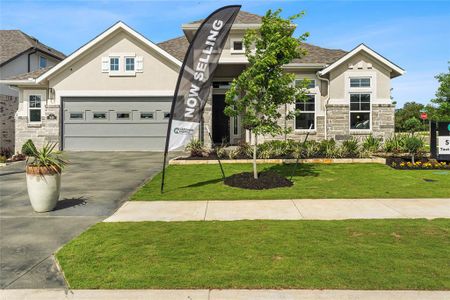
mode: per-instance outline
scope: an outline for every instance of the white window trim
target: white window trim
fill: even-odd
[[[376,71],[364,71],[357,70],[353,71],[345,71],[345,89],[344,87],[345,94],[345,101],[349,106],[349,122],[348,124],[350,133],[363,133],[367,134],[372,132],[373,125],[372,112],[373,103],[376,102],[377,96],[377,76]],[[360,94],[370,94],[370,129],[351,129],[350,118],[351,114],[350,95],[355,93]],[[370,87],[350,87],[350,78],[370,78]],[[368,112],[366,111],[360,111],[363,112]]]
[[[314,97],[314,109],[315,107],[314,114],[314,128],[310,129],[297,129],[296,126],[296,116],[294,119],[294,133],[299,133],[297,134],[306,133],[315,133],[317,130],[317,126],[318,108],[318,100],[317,102],[318,96],[316,93],[308,93],[307,95],[315,96]],[[311,113],[313,111],[307,111],[307,113]],[[292,109],[295,109],[295,105],[294,103],[294,108]]]
[[[115,71],[113,71],[112,72],[110,64],[109,72],[108,72],[110,77],[119,76],[136,76],[136,67],[137,69],[136,62],[136,54],[134,53],[110,53],[108,56],[109,59],[114,58],[118,58],[119,60],[119,70]],[[132,71],[127,71],[126,68],[126,58],[134,58],[134,70]]]
[[[235,54],[241,54],[245,53],[245,46],[242,38],[230,38],[230,53]],[[243,48],[242,50],[235,50],[234,47],[234,42],[242,42]]]
[[[136,57],[134,56],[124,56],[124,72],[128,74],[129,73],[133,73],[133,75],[136,71]],[[128,70],[126,69],[127,63],[126,64],[127,59],[129,59],[132,58],[133,60],[133,70]]]
[[[309,93],[317,93],[318,91],[318,80],[316,78],[302,77],[298,77],[300,78],[295,78],[294,82],[294,86],[295,86],[297,81],[301,81],[305,79],[307,79],[311,81],[314,81],[314,87],[312,88],[308,88]]]
[[[349,93],[349,98],[351,93],[352,94],[369,94],[370,98],[370,110],[368,111],[357,111],[351,110],[351,103],[349,102],[349,128],[350,133],[371,133],[372,131],[373,122],[372,117],[372,105],[373,101],[371,92],[364,91],[364,92],[357,91]],[[356,112],[365,113],[369,113],[369,129],[352,129],[351,126],[351,114]]]
[[[35,93],[31,93],[27,95],[27,120],[28,124],[34,125],[37,124],[42,124],[42,121],[44,116],[43,112],[44,100],[45,102],[44,97],[42,94]],[[32,96],[39,96],[41,100],[41,103],[40,108],[34,108],[30,106],[30,97]],[[40,110],[40,121],[31,121],[31,116],[30,111],[32,110]]]
[[[110,76],[112,74],[119,74],[121,71],[121,57],[117,55],[110,55],[109,58],[109,72]],[[111,59],[115,59],[116,57],[118,60],[118,70],[112,70],[111,65]]]
[[[349,79],[349,89],[372,89],[372,77],[370,76],[350,76]],[[354,79],[369,79],[369,83],[370,83],[368,87],[351,87],[351,80]]]
[[[38,63],[39,69],[45,68],[48,67],[48,61],[47,57],[40,55],[38,59]],[[43,67],[41,67],[41,59],[45,59],[46,65]]]

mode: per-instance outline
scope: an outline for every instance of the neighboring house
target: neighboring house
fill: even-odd
[[[35,76],[55,65],[65,58],[64,54],[39,42],[38,40],[26,34],[19,30],[0,30],[0,80],[6,79],[21,74],[32,72],[31,76]],[[18,107],[18,99],[19,93],[17,89],[9,87],[8,84],[0,83],[0,122],[1,128],[0,143],[0,147],[3,148],[14,150],[14,132],[15,128],[14,117]]]
[[[189,43],[201,22],[197,22],[182,25],[184,36],[155,44],[123,23],[119,22],[76,51],[56,66],[43,74],[30,73],[4,81],[19,88],[20,92],[16,126],[16,147],[20,147],[28,138],[32,138],[39,144],[49,141],[59,142],[62,150],[163,150],[171,102],[180,67]],[[298,80],[305,78],[311,79],[309,102],[296,104],[302,111],[296,120],[288,121],[280,118],[280,124],[295,129],[287,136],[278,136],[274,138],[303,139],[311,125],[310,137],[314,139],[330,139],[343,140],[351,137],[362,138],[370,134],[384,138],[394,133],[394,106],[390,100],[391,79],[405,73],[402,69],[363,44],[348,52],[341,50],[327,49],[304,43],[303,47],[308,51],[308,55],[285,66],[287,71],[295,73]],[[259,27],[261,23],[261,16],[241,11],[233,26],[219,62],[204,115],[204,125],[211,129],[214,143],[221,143],[224,139],[234,144],[243,140],[250,141],[250,136],[241,126],[239,118],[230,118],[224,115],[224,95],[231,82],[246,67],[247,61],[244,52],[242,39],[246,29]],[[211,141],[206,133],[198,134],[208,145]]]

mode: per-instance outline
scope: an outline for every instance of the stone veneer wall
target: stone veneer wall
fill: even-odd
[[[5,149],[9,149],[10,151],[14,151],[15,143],[15,114],[18,108],[18,97],[11,96],[5,95],[0,95],[0,124],[1,128],[0,139],[0,148]]]
[[[15,138],[16,152],[20,152],[22,146],[28,139],[32,139],[37,147],[42,147],[45,143],[49,142],[53,142],[60,143],[60,105],[49,105],[45,107],[45,116],[42,116],[42,122],[39,124],[29,124],[27,116],[20,116],[16,118],[16,136]],[[51,115],[56,116],[56,119],[47,118]]]
[[[328,139],[334,138],[337,141],[342,141],[354,137],[359,140],[362,140],[370,134],[363,131],[350,131],[349,124],[349,105],[327,105],[327,135]],[[394,134],[395,126],[395,106],[391,104],[372,104],[372,128],[371,133],[374,137],[378,137],[384,140],[388,138]]]

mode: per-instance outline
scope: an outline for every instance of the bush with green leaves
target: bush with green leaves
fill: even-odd
[[[32,156],[37,150],[32,140],[30,139],[28,139],[22,146],[21,150],[21,154],[28,156]]]
[[[389,138],[386,139],[383,145],[383,150],[388,153],[400,153],[405,151],[405,141],[406,135],[404,134],[395,134]]]
[[[185,150],[190,152],[190,156],[193,157],[203,157],[208,155],[208,152],[201,141],[198,139],[192,139],[187,145],[185,148]]]
[[[424,146],[424,142],[421,138],[414,135],[410,135],[412,136],[407,136],[405,139],[405,148],[410,155],[411,155],[412,163],[416,162],[415,161],[415,156],[421,152],[423,150]]]
[[[353,138],[350,139],[346,140],[342,143],[342,144],[341,148],[343,157],[354,158],[359,156],[360,150],[359,145],[357,140]]]
[[[240,142],[242,143],[239,143],[237,148],[236,151],[236,156],[237,156],[241,158],[251,158],[252,156],[252,151],[253,153],[252,147],[249,143],[245,142]]]
[[[380,138],[376,138],[371,134],[365,138],[362,144],[363,151],[365,151],[368,153],[373,153],[378,152],[381,146],[381,140]]]
[[[307,158],[311,158],[318,157],[320,154],[320,143],[316,141],[312,140],[310,141],[306,141],[303,146],[304,152],[304,157]]]

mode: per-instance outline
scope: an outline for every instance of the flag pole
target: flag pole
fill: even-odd
[[[170,139],[173,120],[180,86],[184,75],[187,62],[191,55],[193,46],[195,43],[200,32],[206,34],[202,30],[204,26],[208,22],[219,13],[226,10],[230,10],[227,21],[225,20],[225,24],[229,25],[228,29],[225,32],[218,48],[220,48],[218,55],[213,56],[215,60],[215,64],[217,64],[224,44],[229,33],[229,31],[240,9],[241,5],[228,5],[216,10],[205,19],[198,28],[193,37],[189,45],[183,60],[178,77],[172,102],[167,130],[166,140],[164,153],[161,186],[160,192],[163,193],[164,191],[166,168],[167,158],[170,145]],[[218,18],[214,23],[218,28],[218,31],[224,23]],[[198,78],[194,77],[196,81],[206,82],[201,79],[203,75],[200,74]],[[185,113],[181,122],[190,123],[183,118],[187,118]],[[210,45],[211,52],[208,58],[212,55],[212,50],[215,44]],[[211,79],[214,73],[215,68],[214,66],[212,73],[208,74]],[[180,122],[178,115],[175,122]],[[205,104],[204,103],[200,110],[203,110]],[[181,129],[189,130],[189,127]],[[223,177],[224,175],[223,170],[221,165]],[[189,113],[188,117],[192,117]],[[195,87],[193,92],[196,92]],[[179,114],[178,109],[177,110],[177,114]]]
[[[212,145],[213,145],[213,150],[214,148],[217,159],[218,162],[221,170],[223,180],[225,180],[225,176],[226,178],[222,164],[217,151],[217,147],[215,146],[213,144],[213,139],[210,131],[208,125],[204,125],[206,129],[210,138],[211,144]],[[204,124],[203,115],[202,113],[202,123]]]

